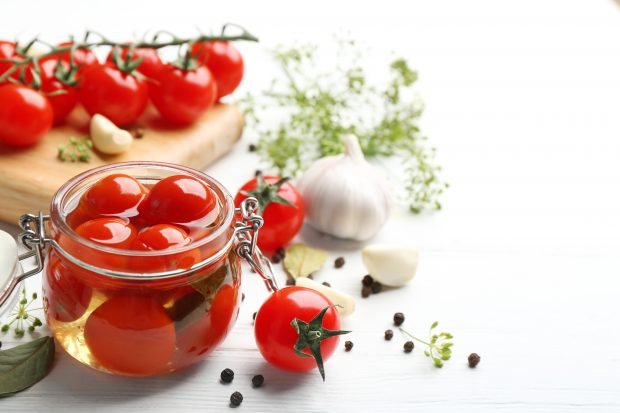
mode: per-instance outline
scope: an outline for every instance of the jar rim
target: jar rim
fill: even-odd
[[[219,181],[205,173],[192,168],[170,163],[151,161],[130,161],[103,165],[86,171],[79,174],[69,180],[59,188],[52,198],[50,214],[52,223],[62,233],[69,236],[71,240],[93,249],[116,255],[132,257],[153,257],[162,256],[162,250],[145,251],[116,248],[96,243],[78,234],[66,221],[61,212],[66,198],[70,191],[79,183],[88,178],[104,172],[112,172],[119,169],[144,168],[162,169],[174,172],[181,172],[206,182],[216,193],[223,203],[224,215],[222,220],[216,229],[207,236],[197,241],[178,247],[167,249],[163,255],[182,253],[205,245],[220,237],[229,229],[234,217],[234,206],[232,196],[228,191]],[[230,236],[231,240],[234,236],[234,231]]]

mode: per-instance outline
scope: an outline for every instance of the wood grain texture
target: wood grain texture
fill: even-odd
[[[66,125],[52,129],[44,139],[35,147],[22,151],[0,148],[0,220],[15,222],[25,212],[47,211],[52,196],[59,187],[70,178],[86,170],[105,164],[115,162],[148,160],[169,162],[183,165],[198,169],[203,169],[228,151],[240,137],[243,127],[243,117],[239,110],[231,105],[218,105],[204,114],[196,123],[189,127],[179,129],[166,126],[157,118],[153,110],[149,110],[138,124],[145,125],[145,134],[143,138],[135,140],[129,151],[116,156],[105,155],[96,153],[88,163],[60,162],[57,158],[58,146],[66,143],[71,136],[79,137],[88,134],[88,117],[82,110],[76,110],[68,121]]]

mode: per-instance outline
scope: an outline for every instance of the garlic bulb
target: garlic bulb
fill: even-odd
[[[364,241],[373,237],[385,222],[388,216],[391,202],[387,187],[379,174],[365,159],[357,139],[354,135],[346,135],[343,139],[345,154],[321,158],[312,165],[301,178],[297,185],[305,201],[307,219],[310,224],[321,232],[341,238]]]

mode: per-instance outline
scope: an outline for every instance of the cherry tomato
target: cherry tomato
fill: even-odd
[[[163,307],[155,299],[145,296],[123,295],[109,299],[92,312],[85,324],[84,331],[85,341],[92,355],[104,368],[120,373],[130,375],[150,375],[162,371],[170,360],[175,349],[175,333],[174,324]]]
[[[81,224],[76,228],[75,232],[82,237],[94,242],[108,247],[120,249],[129,249],[133,244],[137,236],[137,232],[133,226],[126,220],[118,218],[110,218],[109,217],[92,219]],[[103,268],[107,268],[119,270],[126,268],[128,258],[124,255],[95,250],[82,244],[82,243],[67,236],[60,236],[59,243],[61,247],[74,256],[79,258],[88,263]]]
[[[211,189],[200,181],[192,177],[183,175],[174,175],[163,179],[153,186],[145,199],[139,206],[140,213],[152,224],[160,223],[185,224],[192,226],[205,226],[214,221],[216,216],[219,211],[216,196]]]
[[[15,147],[27,147],[35,144],[48,132],[52,125],[53,121],[53,111],[48,99],[36,91],[22,85],[10,84],[0,86],[0,143]]]
[[[78,74],[82,74],[86,70],[93,66],[100,65],[96,56],[90,49],[86,48],[79,48],[74,50],[73,55],[73,61],[76,66],[78,66]],[[60,59],[68,63],[72,62],[71,61],[71,51],[67,51],[54,55],[54,59]],[[58,44],[58,47],[72,46],[73,42],[69,41]]]
[[[120,216],[129,218],[138,214],[138,206],[148,193],[148,189],[141,184],[138,180],[130,176],[123,174],[113,174],[103,178],[91,186],[81,199],[81,205],[87,213],[93,216],[108,215]]]
[[[258,199],[263,211],[262,216],[264,220],[264,226],[259,230],[258,243],[259,247],[269,253],[289,243],[299,231],[303,225],[305,210],[303,198],[291,183],[281,178],[273,176],[260,176],[245,183],[235,197],[235,204],[238,208],[242,201],[249,196],[253,196]]]
[[[299,335],[290,322],[296,318],[307,323],[320,313],[323,309],[332,305],[329,299],[317,291],[301,287],[286,287],[275,292],[265,301],[257,313],[255,321],[255,336],[258,348],[265,359],[271,364],[284,370],[301,372],[310,370],[317,367],[317,362],[311,357],[302,357],[295,353],[294,347]],[[336,309],[331,306],[324,315],[322,325],[324,329],[333,330],[340,330],[340,317]],[[338,335],[321,340],[320,347],[323,361],[328,360],[335,350],[339,340]],[[310,355],[310,351],[306,348],[303,352]]]
[[[230,94],[237,88],[243,78],[244,68],[244,63],[241,55],[237,49],[228,41],[211,41],[195,43],[192,48],[192,54],[210,70],[214,77],[217,84],[217,99]]]
[[[191,314],[186,315],[186,320],[181,321],[177,333],[177,344],[178,350],[174,357],[174,364],[181,367],[191,364],[197,359],[204,357],[224,339],[236,320],[240,302],[240,296],[237,285],[224,284],[217,292],[207,312],[200,306]],[[190,300],[193,295],[188,295],[186,300]],[[193,316],[198,314],[198,318]]]
[[[151,250],[165,250],[171,248],[184,246],[191,243],[191,239],[183,229],[169,224],[159,224],[143,229],[139,234],[132,246],[133,249],[146,251]],[[135,257],[130,260],[130,265],[133,270],[138,270],[148,272],[162,271],[176,269],[188,269],[201,260],[200,250],[196,249],[192,249],[188,251],[179,253],[153,257]]]
[[[152,78],[154,79],[163,66],[161,59],[156,49],[148,48],[134,48],[132,52],[132,60],[135,61],[136,59],[143,58],[137,70],[139,72],[148,78]],[[126,60],[128,48],[126,47],[121,47],[119,51],[122,60]],[[113,50],[111,50],[107,57],[106,61],[109,63],[113,63]]]
[[[66,221],[71,228],[75,230],[80,225],[87,221],[95,218],[87,212],[83,206],[79,205],[67,215]]]
[[[92,241],[112,248],[125,249],[129,248],[133,243],[137,235],[135,228],[130,224],[123,220],[118,218],[97,218],[86,222],[77,227],[76,232],[81,236]]]
[[[45,273],[45,282],[46,312],[47,316],[59,321],[66,322],[70,322],[76,320],[82,316],[88,307],[92,296],[92,289],[80,281],[71,270],[69,267],[65,266],[55,253],[49,255],[47,261],[48,269]]]
[[[85,70],[82,76],[78,90],[80,100],[87,111],[92,115],[97,113],[106,117],[118,126],[128,125],[135,122],[144,111],[148,102],[148,87],[143,80],[135,76],[124,73],[114,67],[106,65],[96,65]]]
[[[0,59],[13,59],[20,58],[23,57],[16,52],[16,44],[13,42],[0,40]],[[6,71],[12,67],[12,63],[8,62],[0,62],[0,76],[2,76]],[[14,72],[10,77],[14,79],[19,79],[19,70]],[[9,82],[6,80],[0,83],[0,85],[4,84]]]
[[[183,70],[167,63],[155,77],[155,81],[149,85],[149,91],[152,102],[164,120],[176,124],[190,124],[197,120],[201,114],[214,105],[216,98],[216,84],[211,74],[207,68],[202,66],[194,70]]]
[[[52,107],[54,118],[54,123],[58,124],[62,123],[75,107],[78,102],[77,91],[72,87],[64,84],[55,77],[55,72],[58,64],[62,65],[67,70],[69,70],[69,64],[61,60],[60,61],[52,58],[47,59],[39,62],[41,82],[41,91],[45,93]],[[63,93],[58,93],[60,91]]]

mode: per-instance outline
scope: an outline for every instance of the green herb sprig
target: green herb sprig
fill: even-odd
[[[443,367],[444,361],[451,359],[453,342],[451,341],[453,338],[452,334],[445,332],[441,332],[437,334],[432,331],[438,326],[438,322],[436,320],[431,326],[429,330],[429,342],[419,339],[408,332],[401,327],[399,328],[402,333],[419,342],[427,346],[427,347],[424,351],[425,356],[432,359],[435,366],[439,368]]]
[[[31,305],[37,300],[38,296],[36,292],[32,294],[30,299],[27,298],[26,288],[23,288],[21,293],[22,297],[15,309],[13,309],[9,316],[8,321],[1,327],[1,331],[5,333],[13,326],[14,332],[16,337],[23,337],[27,329],[30,332],[34,332],[36,328],[42,326],[42,322],[39,318],[32,315],[31,312],[36,310],[40,310],[40,308],[31,308]]]
[[[317,49],[313,46],[277,49],[272,54],[284,73],[283,77],[274,79],[270,88],[259,96],[247,95],[241,102],[249,125],[258,132],[257,151],[263,161],[283,176],[297,176],[318,158],[343,153],[342,135],[351,133],[356,134],[366,158],[399,158],[402,162],[402,185],[404,197],[412,212],[417,213],[427,209],[441,209],[440,196],[448,186],[439,175],[441,168],[435,161],[435,149],[428,145],[427,137],[420,132],[418,122],[423,110],[423,104],[413,88],[418,76],[405,59],[394,59],[389,66],[389,82],[381,87],[371,85],[364,67],[360,63],[361,53],[352,41],[340,41],[337,60],[327,73],[317,72]],[[267,112],[282,115],[282,120],[275,128],[266,126],[260,121]]]
[[[68,144],[63,144],[58,147],[58,159],[63,162],[81,162],[88,163],[93,155],[92,149],[93,145],[92,141],[86,136],[81,138],[70,137]]]

